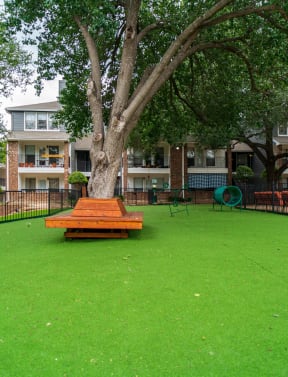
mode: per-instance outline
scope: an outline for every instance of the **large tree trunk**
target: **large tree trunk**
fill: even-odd
[[[121,167],[122,154],[124,146],[123,138],[123,131],[119,133],[109,131],[109,137],[106,138],[100,151],[98,144],[93,141],[90,152],[90,156],[92,165],[91,168],[91,174],[88,186],[88,192],[90,197],[101,198],[112,198],[114,195],[114,191],[119,171]]]

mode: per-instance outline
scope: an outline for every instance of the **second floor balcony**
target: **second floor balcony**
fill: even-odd
[[[223,155],[223,157],[205,158],[197,157],[193,158],[187,158],[187,165],[188,169],[201,169],[205,168],[206,169],[220,168],[225,168],[227,167],[226,163],[226,159]]]
[[[18,163],[18,167],[21,168],[64,168],[64,155],[61,154],[49,155],[43,157],[43,155],[39,155],[35,154],[36,155],[19,155]]]
[[[164,169],[170,168],[170,157],[167,155],[162,156],[159,158],[150,158],[146,159],[140,156],[130,155],[128,157],[128,168],[135,168]],[[195,158],[186,158],[185,165],[187,162],[187,169],[212,169],[214,168],[219,169],[227,168],[225,156],[220,157],[206,158],[202,158],[195,155]]]
[[[164,154],[164,155],[147,156],[136,154],[129,154],[128,157],[128,168],[155,168],[162,169],[169,168],[170,166],[170,160],[169,156]]]

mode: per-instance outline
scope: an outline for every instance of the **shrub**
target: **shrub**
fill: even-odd
[[[240,181],[244,181],[254,176],[254,174],[253,170],[249,167],[245,165],[239,165],[236,170],[236,173],[235,178]]]
[[[82,173],[78,171],[74,171],[69,177],[68,180],[69,184],[74,184],[83,185],[87,184],[88,180],[86,176]]]

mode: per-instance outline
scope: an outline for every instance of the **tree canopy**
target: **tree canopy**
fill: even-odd
[[[220,51],[223,56],[229,52],[241,60],[242,70],[246,72],[250,86],[254,85],[254,72],[252,68],[256,65],[259,77],[271,64],[266,57],[268,48],[272,44],[276,45],[287,38],[287,19],[288,3],[283,0],[264,0],[260,2],[251,0],[209,0],[201,1],[147,0],[97,1],[53,0],[36,2],[32,0],[5,0],[9,17],[10,32],[24,32],[27,37],[27,42],[31,42],[31,32],[37,29],[39,87],[41,87],[41,79],[52,79],[58,74],[62,75],[68,84],[62,96],[64,118],[68,130],[75,136],[80,136],[92,131],[93,139],[90,152],[92,167],[88,188],[90,196],[112,197],[121,159],[121,154],[130,134],[136,127],[142,115],[145,122],[147,106],[161,90],[169,90],[168,81],[175,73],[174,90],[184,67],[188,70],[192,60],[194,75],[193,80],[198,83],[193,90],[200,91],[203,82],[203,94],[209,87],[209,82],[201,70],[210,66],[212,76],[215,57],[214,51]],[[194,101],[196,118],[205,112],[206,116],[211,110],[215,117],[221,118],[228,113],[223,109],[217,113],[217,103],[208,100],[204,109],[200,94],[199,101]],[[228,106],[238,106],[239,94],[235,101],[232,95]],[[238,89],[235,83],[226,89],[231,93]],[[235,64],[235,73],[240,74],[239,70],[240,64]],[[187,120],[185,113],[179,127]],[[220,72],[214,80],[221,82]],[[168,97],[158,99],[164,104]],[[225,123],[232,121],[229,114]],[[264,57],[262,63],[258,56]],[[168,127],[168,121],[163,124]],[[155,121],[158,116],[154,113]]]
[[[10,30],[4,15],[0,13],[0,43],[1,47],[0,52],[0,96],[6,96],[10,95],[14,88],[19,87],[24,88],[30,83],[31,73],[31,55],[25,51],[10,33]]]

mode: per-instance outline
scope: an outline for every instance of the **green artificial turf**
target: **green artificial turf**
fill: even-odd
[[[127,210],[144,211],[144,227],[142,231],[131,232],[128,239],[100,240],[64,240],[63,229],[45,229],[44,219],[25,220],[0,225],[0,377],[196,377],[288,377],[288,275],[287,216],[225,208],[221,211],[210,206],[197,206],[191,205],[188,217],[184,211],[170,218],[168,206],[132,207]]]

